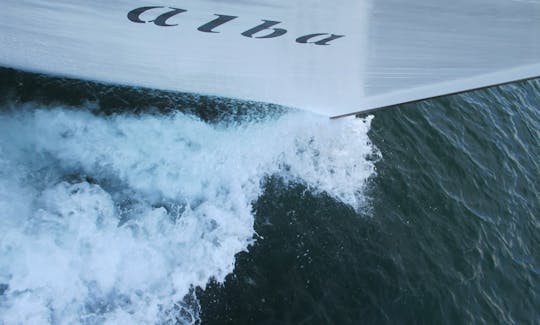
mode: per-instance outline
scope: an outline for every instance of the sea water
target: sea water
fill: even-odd
[[[371,119],[348,119],[332,122],[325,118],[302,112],[285,113],[279,117],[231,124],[205,122],[195,116],[178,112],[166,114],[140,114],[120,113],[104,116],[84,106],[43,105],[38,102],[19,104],[7,101],[0,114],[0,282],[4,287],[0,302],[0,314],[5,323],[63,324],[82,323],[132,324],[173,322],[192,323],[198,321],[200,309],[196,297],[190,300],[195,287],[203,288],[211,280],[221,282],[234,271],[235,255],[246,250],[258,240],[255,230],[253,205],[263,193],[267,179],[278,176],[284,184],[303,184],[311,193],[323,193],[358,210],[367,206],[363,191],[369,178],[374,175],[374,162],[365,158],[376,153],[367,136]]]
[[[135,90],[2,70],[0,126],[0,324],[103,324],[162,323],[243,324],[472,323],[536,323],[540,318],[540,163],[540,83],[532,81],[395,108],[367,118],[331,120],[312,114],[243,102],[223,104],[220,100]]]

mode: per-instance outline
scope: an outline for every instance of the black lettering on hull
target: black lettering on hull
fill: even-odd
[[[131,21],[135,23],[146,23],[146,21],[141,20],[140,17],[145,12],[153,9],[164,8],[163,6],[148,6],[146,7],[142,7],[131,10],[127,15],[127,18]]]
[[[198,30],[202,32],[211,33],[220,33],[218,32],[213,30],[216,28],[224,24],[237,18],[238,18],[238,16],[234,16],[222,15],[217,14],[214,16],[218,16],[218,18],[214,20],[199,27]]]
[[[155,25],[165,27],[177,26],[179,24],[168,24],[167,21],[171,18],[179,14],[187,11],[187,10],[169,7],[173,10],[171,10],[158,16],[156,19],[147,22],[154,22]],[[142,20],[140,17],[142,14],[150,10],[162,8],[166,8],[162,6],[149,6],[137,8],[133,10],[128,13],[127,18],[131,21],[135,23],[146,23],[147,21]]]
[[[287,30],[280,28],[271,28],[271,27],[281,23],[282,22],[275,21],[263,20],[264,23],[249,30],[242,33],[240,34],[246,37],[253,38],[264,39],[269,38],[273,38],[281,36],[288,32],[287,31]],[[263,36],[257,36],[253,36],[258,33],[264,31],[265,30],[269,30],[272,32],[268,34]]]
[[[321,36],[330,35],[326,33],[314,33],[316,34],[311,34],[297,38],[296,41],[297,43],[306,44],[313,44],[326,46],[331,44],[327,44],[334,40],[344,37],[344,35],[339,35],[331,34],[330,36],[320,40],[316,41],[309,41],[315,38],[320,38]]]
[[[171,7],[157,6],[144,6],[129,11],[127,15],[128,20],[134,23],[146,23],[151,22],[160,27],[169,27],[178,26],[178,24],[169,23],[169,20],[179,14],[186,12],[188,10]],[[240,34],[245,37],[260,39],[267,39],[280,37],[288,33],[287,29],[281,28],[274,28],[282,22],[262,19],[263,23],[248,30]],[[296,43],[301,44],[313,44],[323,46],[332,45],[329,43],[346,36],[326,33],[314,33],[296,38]],[[204,24],[197,28],[198,31],[206,33],[220,33],[217,28],[238,18],[238,16],[215,14],[216,18]],[[168,10],[156,16],[154,20],[145,21],[140,17],[146,12],[158,9],[164,9]]]

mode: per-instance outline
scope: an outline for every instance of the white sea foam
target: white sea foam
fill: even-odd
[[[348,119],[331,121],[325,118],[303,113],[292,113],[261,123],[246,123],[234,126],[212,125],[182,114],[167,116],[135,115],[97,116],[86,111],[63,108],[38,109],[36,104],[0,114],[0,278],[0,324],[44,324],[101,323],[120,324],[163,323],[179,317],[183,323],[195,322],[199,308],[196,302],[186,302],[185,297],[193,286],[204,286],[212,276],[219,282],[234,269],[235,254],[249,248],[254,236],[252,204],[263,192],[265,177],[277,175],[287,181],[302,182],[315,192],[323,192],[358,209],[365,204],[363,192],[367,180],[374,172],[373,162],[366,158],[374,149],[367,136],[371,120]]]

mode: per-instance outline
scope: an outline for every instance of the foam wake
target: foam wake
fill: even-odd
[[[61,107],[42,109],[36,103],[0,113],[0,274],[0,323],[48,324],[94,323],[127,324],[179,322],[195,323],[198,315],[197,301],[188,297],[194,285],[204,287],[211,277],[221,282],[234,268],[235,254],[247,249],[254,239],[252,203],[261,195],[267,176],[278,175],[288,182],[303,182],[314,192],[324,192],[337,199],[358,209],[365,205],[363,191],[367,180],[374,172],[373,161],[367,158],[375,151],[367,136],[371,120],[349,119],[331,121],[326,118],[303,113],[291,113],[263,122],[234,125],[207,124],[193,117],[179,113],[167,116],[133,115],[97,116],[89,112]]]

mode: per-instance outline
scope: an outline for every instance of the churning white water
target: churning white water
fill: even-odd
[[[254,240],[254,217],[251,204],[263,193],[265,178],[276,175],[288,182],[302,182],[313,192],[323,192],[358,209],[365,204],[363,192],[367,180],[374,172],[373,160],[367,159],[375,150],[367,137],[371,119],[330,120],[305,113],[291,113],[263,122],[232,125],[209,124],[180,113],[167,116],[122,114],[106,117],[95,115],[85,110],[59,107],[43,109],[34,104],[16,107],[0,116],[0,324],[89,324],[194,323],[198,316],[197,299],[187,299],[194,286],[204,287],[211,277],[221,282],[234,269],[235,254],[247,249]]]

